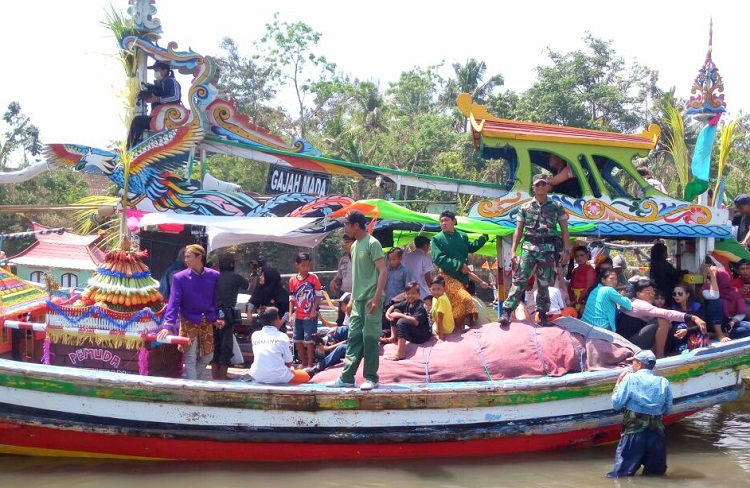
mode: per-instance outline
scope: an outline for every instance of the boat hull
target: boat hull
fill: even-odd
[[[561,377],[461,383],[387,385],[369,393],[351,389],[328,389],[322,385],[265,387],[240,382],[220,383],[146,377],[0,361],[0,453],[52,456],[162,460],[252,461],[263,462],[296,460],[418,458],[481,456],[592,446],[617,440],[621,426],[621,414],[611,409],[610,398],[618,370],[571,374]],[[738,341],[688,357],[670,358],[659,362],[656,372],[671,379],[676,404],[665,422],[673,422],[702,409],[739,398],[744,390],[739,370],[750,364],[750,341]]]

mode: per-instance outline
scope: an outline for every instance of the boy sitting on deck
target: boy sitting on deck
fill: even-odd
[[[405,287],[405,300],[390,306],[386,313],[386,318],[391,322],[391,332],[390,343],[397,343],[397,353],[385,357],[384,359],[398,361],[406,358],[406,341],[416,344],[422,344],[431,338],[432,334],[427,314],[419,295],[420,287],[418,281],[409,281]]]
[[[433,319],[433,331],[438,337],[438,342],[443,342],[446,336],[454,331],[455,325],[451,303],[448,297],[445,293],[445,281],[442,276],[438,276],[433,279],[430,289],[433,299],[430,315]]]
[[[339,300],[339,311],[337,321],[333,323],[326,321],[321,314],[320,318],[326,326],[333,326],[332,330],[329,331],[317,347],[321,350],[324,356],[316,365],[311,368],[305,368],[305,371],[309,374],[311,378],[316,374],[342,361],[346,354],[347,348],[348,332],[350,320],[349,309],[349,305],[351,301],[351,293],[345,292]]]
[[[287,383],[296,384],[307,383],[310,379],[310,375],[305,371],[291,369],[293,358],[288,336],[279,330],[284,321],[279,316],[278,308],[273,307],[267,307],[259,314],[262,329],[253,333],[251,338],[254,360],[249,372],[256,382],[267,384],[282,384]]]
[[[409,272],[402,263],[403,251],[400,247],[393,247],[387,254],[388,263],[387,272],[387,279],[384,291],[383,316],[382,321],[383,335],[387,334],[391,327],[390,319],[388,320],[385,313],[392,304],[403,299],[403,291],[408,279]],[[381,338],[381,343],[386,343],[390,340],[386,338]]]

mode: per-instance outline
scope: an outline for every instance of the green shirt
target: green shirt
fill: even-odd
[[[379,274],[375,262],[385,258],[380,242],[367,233],[363,238],[356,240],[352,246],[351,251],[352,275],[353,279],[352,286],[352,298],[356,301],[364,300],[365,301],[372,299],[375,295]]]
[[[467,234],[456,229],[451,235],[441,231],[433,237],[431,247],[432,258],[435,265],[448,275],[464,283],[468,283],[469,280],[468,275],[462,273],[461,270],[468,261],[468,255],[477,251],[486,243],[487,237],[481,236],[473,242],[469,241]]]

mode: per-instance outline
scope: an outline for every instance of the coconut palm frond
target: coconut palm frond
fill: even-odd
[[[720,139],[718,160],[717,173],[716,179],[717,183],[713,193],[716,195],[719,189],[719,185],[722,178],[726,162],[734,144],[737,139],[737,135],[735,131],[738,123],[738,119],[736,119],[721,127],[720,134]]]
[[[125,16],[114,8],[111,4],[110,9],[106,14],[106,20],[101,23],[110,30],[113,34],[117,43],[120,59],[128,77],[135,77],[137,72],[137,57],[134,51],[123,49],[120,42],[127,36],[135,36],[137,33],[133,19]]]
[[[668,153],[672,156],[680,183],[681,188],[685,188],[689,180],[689,165],[688,150],[685,141],[685,126],[683,116],[674,104],[670,102],[666,104],[664,110],[666,117],[666,122],[669,128],[666,132],[664,145]]]
[[[113,225],[112,219],[108,215],[113,207],[116,207],[120,199],[119,197],[102,196],[88,196],[76,202],[77,204],[86,205],[95,205],[99,207],[95,209],[79,210],[74,213],[75,230],[77,233],[86,235],[96,233],[105,235],[101,242],[101,247],[106,248],[111,248],[119,242],[119,225]]]
[[[124,111],[121,119],[126,128],[129,128],[132,120],[134,118],[138,93],[140,90],[140,80],[136,77],[128,77],[126,80],[125,86],[117,95],[123,105]]]

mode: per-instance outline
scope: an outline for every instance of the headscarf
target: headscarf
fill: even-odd
[[[716,274],[719,294],[719,297],[723,305],[726,317],[732,317],[739,314],[746,314],[746,305],[741,295],[737,289],[732,283],[731,275],[724,270],[717,270]]]
[[[281,317],[288,309],[288,291],[282,286],[280,273],[274,268],[270,266],[262,266],[263,284],[259,282],[252,293],[251,302],[255,307],[268,306],[272,304],[279,309]]]

